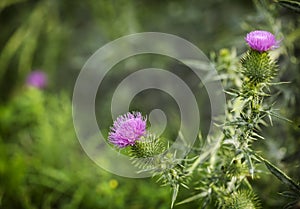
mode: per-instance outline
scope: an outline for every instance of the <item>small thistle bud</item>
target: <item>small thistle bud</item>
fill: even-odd
[[[234,192],[219,202],[219,207],[217,208],[224,209],[229,209],[227,208],[234,209],[239,209],[243,208],[248,209],[256,209],[261,208],[260,202],[259,201],[257,197],[253,192],[245,190],[239,190],[241,191]]]
[[[140,112],[136,112],[132,113],[129,113],[119,116],[114,122],[108,137],[110,142],[120,148],[122,148],[126,147],[130,145],[134,145],[141,137],[146,135],[146,118],[143,118]]]
[[[246,165],[243,163],[242,163],[240,159],[235,159],[230,162],[230,161],[227,160],[229,159],[225,159],[227,162],[223,165],[221,167],[222,172],[227,176],[231,178],[232,177],[237,176],[235,177],[242,176],[243,176],[248,174],[248,170]]]

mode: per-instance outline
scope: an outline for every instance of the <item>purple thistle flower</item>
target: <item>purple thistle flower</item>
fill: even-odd
[[[47,84],[47,77],[46,73],[36,70],[38,71],[33,71],[28,75],[26,80],[26,84],[29,86],[35,87],[41,89],[45,88]]]
[[[274,49],[279,47],[279,41],[276,40],[275,36],[271,33],[267,31],[260,30],[256,30],[249,33],[247,35],[245,39],[248,44],[252,49],[257,51],[262,52]]]
[[[146,119],[142,117],[141,113],[139,112],[135,112],[133,113],[129,113],[119,116],[114,122],[110,132],[109,133],[109,141],[113,144],[121,148],[131,145],[134,145],[135,141],[140,139],[143,135],[144,137],[146,133]]]

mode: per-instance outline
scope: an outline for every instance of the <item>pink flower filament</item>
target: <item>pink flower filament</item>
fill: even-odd
[[[109,141],[113,144],[121,148],[131,145],[134,145],[135,141],[140,139],[143,135],[144,137],[146,133],[146,119],[142,117],[141,113],[139,112],[135,112],[137,113],[129,113],[119,116],[114,122],[110,132],[109,133]]]
[[[248,44],[252,49],[257,51],[262,52],[274,49],[279,47],[279,41],[276,40],[275,36],[271,33],[267,31],[260,30],[256,30],[249,33],[247,35],[245,39]]]

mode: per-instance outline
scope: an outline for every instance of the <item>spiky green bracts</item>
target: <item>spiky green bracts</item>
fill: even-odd
[[[276,62],[272,60],[269,55],[268,52],[260,52],[252,49],[248,49],[250,50],[243,56],[241,60],[242,68],[242,75],[243,73],[245,79],[244,82],[247,82],[255,86],[257,86],[263,83],[267,84],[276,76],[277,68]]]

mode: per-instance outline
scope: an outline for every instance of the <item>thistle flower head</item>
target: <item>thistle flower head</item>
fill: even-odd
[[[276,40],[275,36],[271,33],[267,31],[260,30],[256,30],[251,32],[246,35],[245,39],[247,43],[252,49],[257,51],[262,52],[274,49],[279,47],[279,41]]]
[[[114,122],[109,133],[109,137],[108,137],[110,142],[120,148],[122,148],[130,145],[134,145],[136,141],[140,139],[141,137],[146,135],[146,119],[142,117],[141,113],[139,112],[135,112],[133,113],[129,113],[119,116]]]
[[[35,87],[39,89],[42,89],[46,87],[48,82],[47,81],[47,77],[46,73],[45,73],[41,71],[37,70],[32,72],[28,75],[26,80],[26,84],[29,86]]]

